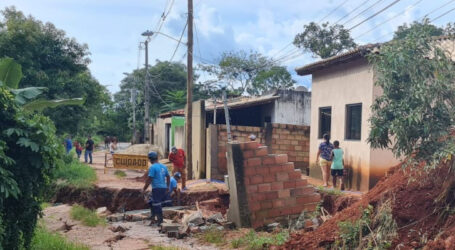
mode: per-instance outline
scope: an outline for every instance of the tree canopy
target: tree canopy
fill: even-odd
[[[229,91],[238,95],[246,94],[255,95],[259,95],[267,91],[280,88],[290,88],[294,86],[295,82],[285,67],[281,66],[275,61],[254,51],[247,52],[245,51],[237,51],[233,52],[226,52],[221,55],[218,65],[200,65],[200,68],[216,78],[216,80],[210,83],[216,82],[222,85],[226,85]]]
[[[151,80],[150,95],[150,114],[152,118],[157,116],[158,114],[172,110],[183,108],[186,103],[186,95],[187,69],[185,65],[177,62],[157,61],[156,64],[149,68],[149,75]],[[130,73],[126,74],[120,85],[120,91],[114,94],[114,101],[108,114],[109,118],[104,129],[114,134],[120,135],[120,138],[125,137],[129,137],[130,132],[123,129],[127,127],[132,128],[132,113],[131,90],[134,89],[138,92],[135,99],[136,111],[137,131],[143,130],[144,104],[144,98],[145,68],[141,68]],[[193,100],[209,97],[199,84],[195,84],[193,90]],[[196,74],[195,80],[199,77]]]
[[[355,48],[357,45],[351,37],[350,32],[341,25],[331,25],[327,22],[320,25],[314,22],[311,22],[303,27],[303,32],[296,35],[293,42],[295,46],[304,50],[304,51],[313,53],[313,56],[319,57],[323,59],[334,56],[344,51]]]
[[[433,28],[428,29],[426,23],[415,23],[402,39],[394,40],[381,46],[380,53],[370,54],[369,59],[374,68],[376,77],[375,84],[383,90],[383,94],[377,98],[372,106],[371,126],[372,128],[368,140],[371,145],[376,148],[390,148],[397,157],[409,157],[418,161],[424,161],[430,166],[435,167],[441,160],[446,159],[455,151],[455,137],[452,136],[455,118],[455,66],[452,60],[450,52],[444,49],[438,42],[430,37],[435,34]]]
[[[1,11],[2,18],[0,22],[0,58],[5,57],[12,58],[22,66],[23,77],[19,84],[19,88],[32,87],[44,87],[48,89],[43,94],[46,99],[65,99],[82,97],[86,100],[83,106],[74,106],[60,107],[44,113],[54,121],[59,133],[74,133],[82,132],[88,124],[92,124],[94,119],[101,113],[103,108],[109,100],[107,92],[90,73],[87,66],[89,62],[89,53],[87,45],[80,44],[73,38],[68,38],[64,31],[57,29],[52,23],[43,23],[30,16],[26,17],[23,13],[12,7]]]

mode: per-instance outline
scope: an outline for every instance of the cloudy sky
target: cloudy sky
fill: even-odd
[[[302,31],[303,25],[312,21],[318,22],[322,21],[337,22],[350,29],[397,0],[263,0],[194,0],[194,10],[195,26],[194,47],[195,63],[214,63],[223,51],[242,50],[256,50],[273,58],[287,67],[298,84],[311,88],[311,79],[297,76],[293,68],[318,60],[310,55],[301,53],[290,43],[296,34]],[[124,72],[130,72],[143,62],[144,52],[138,50],[138,44],[145,39],[140,35],[143,31],[156,29],[163,13],[169,11],[160,32],[179,38],[186,22],[187,2],[182,0],[40,0],[0,0],[0,8],[14,6],[26,14],[31,15],[42,21],[54,23],[57,27],[66,31],[68,36],[75,37],[79,42],[88,44],[91,54],[90,68],[94,76],[112,92],[119,91],[119,84]],[[391,38],[396,27],[405,22],[412,22],[430,13],[429,18],[434,19],[455,7],[455,0],[399,0],[396,4],[371,19],[352,29],[352,35],[359,44],[385,41]],[[178,42],[159,34],[151,39],[149,53],[152,64],[156,59],[169,61]],[[434,21],[437,26],[455,20],[455,10]],[[180,46],[173,60],[185,62],[185,46]]]

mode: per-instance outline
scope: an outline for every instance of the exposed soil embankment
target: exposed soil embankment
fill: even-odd
[[[362,210],[370,204],[376,210],[380,204],[387,200],[391,202],[391,213],[397,225],[397,235],[392,242],[391,250],[398,246],[401,249],[409,249],[426,247],[428,249],[455,249],[455,238],[451,236],[455,229],[455,180],[453,173],[447,165],[443,164],[437,169],[425,172],[422,165],[413,170],[404,170],[399,166],[394,167],[387,178],[383,178],[371,191],[364,195],[362,199],[340,212],[320,226],[317,230],[310,232],[300,232],[293,234],[284,247],[288,249],[318,249],[329,248],[340,236],[338,225],[343,221],[356,221],[362,216]],[[332,206],[328,205],[323,207],[332,207],[336,209],[337,205]]]
[[[149,208],[145,201],[140,189],[133,189],[125,188],[119,189],[103,187],[85,188],[77,188],[65,186],[66,187],[59,187],[53,199],[53,203],[61,203],[72,204],[77,203],[91,209],[95,209],[101,207],[106,207],[111,212],[121,212]],[[185,192],[181,192],[181,199],[182,205],[194,205],[198,202],[218,198],[224,201],[229,200],[229,195],[226,191],[220,190],[209,190],[211,191]]]

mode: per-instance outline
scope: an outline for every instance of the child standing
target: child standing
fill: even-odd
[[[339,141],[334,141],[334,148],[332,151],[332,155],[331,159],[332,159],[331,169],[331,173],[333,181],[333,187],[336,188],[337,177],[338,178],[339,177],[341,185],[339,189],[344,190],[343,176],[344,162],[343,155],[343,151],[339,146]]]
[[[74,145],[75,147],[78,159],[80,159],[81,154],[83,149],[79,142],[77,141],[75,141]]]

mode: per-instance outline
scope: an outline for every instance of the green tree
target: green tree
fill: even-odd
[[[87,45],[80,44],[73,38],[68,38],[64,31],[58,29],[51,23],[43,23],[30,16],[26,17],[23,13],[13,7],[4,9],[1,13],[3,18],[0,19],[0,58],[5,57],[12,58],[21,65],[24,76],[20,83],[19,88],[36,87],[44,87],[48,90],[43,93],[43,97],[48,100],[57,99],[68,99],[82,97],[87,101],[81,106],[58,107],[54,110],[44,112],[54,121],[59,133],[76,133],[87,124],[92,124],[93,118],[102,112],[102,108],[109,99],[104,87],[99,84],[91,75],[87,67],[90,61],[88,57],[89,53]]]
[[[455,118],[455,66],[449,53],[430,37],[435,34],[422,23],[413,27],[403,39],[394,40],[381,46],[380,53],[370,54],[369,59],[375,69],[375,85],[383,89],[383,94],[377,98],[372,106],[372,115],[370,119],[372,128],[368,140],[373,148],[390,148],[397,157],[408,157],[417,161],[425,161],[429,166],[436,167],[442,159],[446,159],[455,152],[455,137],[452,136]]]
[[[290,74],[286,69],[286,68],[279,65],[273,60],[254,51],[247,52],[245,51],[237,51],[233,52],[226,52],[221,55],[218,65],[200,65],[201,70],[205,71],[216,78],[215,82],[211,80],[209,84],[218,83],[225,84],[230,92],[240,95],[246,94],[255,95],[260,95],[267,91],[280,88],[291,88],[295,83]]]
[[[331,25],[327,22],[320,25],[314,22],[311,22],[303,27],[303,32],[296,35],[293,42],[295,46],[304,50],[304,51],[313,53],[313,56],[318,56],[323,59],[334,56],[344,51],[355,48],[357,45],[351,37],[350,32],[341,25]]]
[[[440,36],[444,34],[445,34],[445,32],[444,28],[438,27],[430,23],[429,19],[427,18],[422,21],[423,22],[415,21],[409,25],[405,23],[397,28],[397,30],[395,31],[393,39],[402,39],[406,38],[406,36],[412,33],[425,31],[424,32],[429,36]]]
[[[156,117],[161,113],[176,109],[183,108],[186,102],[186,94],[187,72],[186,66],[180,63],[164,61],[157,61],[156,64],[149,68],[149,73],[151,81],[150,96],[151,96],[150,105],[150,117]],[[114,102],[110,107],[108,113],[110,118],[118,122],[116,126],[121,126],[130,127],[129,131],[124,129],[120,131],[110,125],[105,128],[110,134],[115,135],[115,133],[122,138],[131,138],[132,124],[132,114],[131,89],[137,89],[136,104],[136,111],[137,131],[143,131],[144,103],[144,96],[145,68],[141,68],[130,73],[125,76],[120,85],[120,91],[114,94]],[[197,100],[208,97],[200,84],[194,84],[193,93],[193,100]],[[194,80],[196,81],[198,76],[196,75]]]
[[[61,162],[60,158],[63,153],[63,149],[56,135],[55,127],[50,119],[38,113],[32,114],[18,107],[13,95],[5,86],[0,86],[0,173],[0,249],[28,249],[30,244],[39,214],[41,210],[40,205],[43,199],[47,184],[49,183],[51,171]]]

